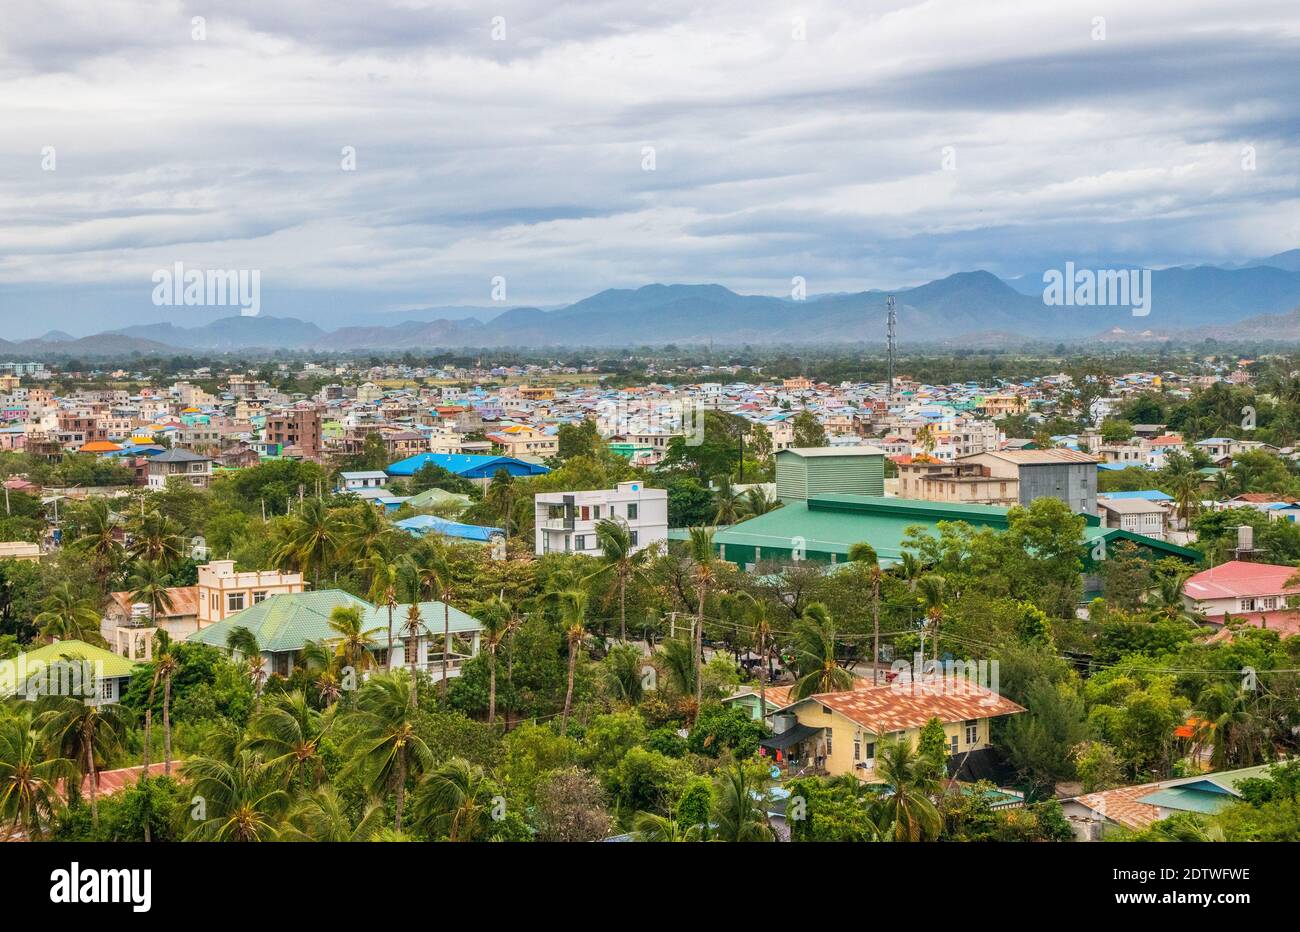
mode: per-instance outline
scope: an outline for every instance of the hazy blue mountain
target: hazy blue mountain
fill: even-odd
[[[292,316],[228,316],[192,327],[180,327],[170,322],[137,326],[110,332],[119,342],[95,338],[81,352],[134,339],[137,352],[144,346],[203,351],[256,349],[381,350],[508,346],[553,347],[648,345],[711,342],[720,345],[884,341],[887,292],[881,290],[816,295],[800,302],[784,296],[738,294],[719,284],[649,284],[636,289],[608,289],[561,308],[514,307],[504,310],[476,308],[476,314],[426,319],[437,307],[400,317],[372,312],[356,315],[356,322],[332,331]],[[1300,251],[1292,250],[1250,266],[1228,269],[1209,266],[1162,269],[1151,273],[1151,314],[1136,318],[1129,307],[1050,307],[1043,302],[1041,275],[1026,275],[1010,283],[984,270],[957,273],[919,286],[894,290],[901,343],[991,346],[1034,340],[1069,340],[1120,331],[1154,338],[1230,329],[1248,320],[1287,313],[1300,305],[1300,271],[1280,267],[1300,260]],[[81,343],[58,333],[17,346],[69,354]],[[1252,323],[1247,329],[1267,331],[1268,324]]]

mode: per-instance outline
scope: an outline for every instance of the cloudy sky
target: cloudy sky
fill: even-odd
[[[4,0],[0,28],[0,337],[34,336],[56,326],[78,334],[145,321],[201,322],[199,310],[152,307],[153,272],[168,267],[260,269],[264,312],[338,322],[355,314],[443,305],[492,305],[492,278],[504,277],[508,305],[565,303],[606,288],[661,282],[717,282],[742,292],[784,295],[801,275],[811,293],[902,286],[977,267],[1008,277],[1074,261],[1153,266],[1244,261],[1300,246],[1300,5],[1294,0],[1018,0],[767,2],[763,0],[594,0],[161,2]]]

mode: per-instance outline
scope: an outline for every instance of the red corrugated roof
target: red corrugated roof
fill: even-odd
[[[1300,587],[1294,586],[1287,588],[1283,583],[1298,572],[1295,566],[1256,563],[1243,561],[1230,561],[1219,566],[1199,572],[1188,578],[1184,586],[1184,594],[1197,601],[1205,600],[1300,593]]]

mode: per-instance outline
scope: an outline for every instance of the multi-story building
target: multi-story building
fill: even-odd
[[[210,484],[212,473],[212,460],[207,457],[181,449],[172,449],[148,458],[147,484],[150,489],[164,489],[171,478],[180,478],[198,488],[205,488]]]
[[[318,409],[301,407],[272,413],[267,416],[263,432],[263,440],[268,443],[278,444],[285,449],[295,447],[302,457],[312,459],[319,457],[323,446],[322,439],[321,414]]]
[[[1076,513],[1095,514],[1097,493],[1097,457],[1071,449],[1049,449],[1045,450],[1015,450],[989,451],[960,458],[957,462],[977,464],[988,467],[991,475],[998,478],[1019,479],[1019,503],[1028,506],[1037,498],[1054,497],[1063,501]]]
[[[568,552],[598,554],[600,549],[595,530],[597,522],[611,518],[626,524],[630,532],[633,546],[637,549],[662,546],[667,539],[668,521],[667,490],[646,488],[639,481],[621,483],[613,490],[538,493],[535,497],[535,551],[538,555],[553,552]]]
[[[300,593],[305,590],[301,573],[281,573],[277,571],[236,572],[234,560],[211,562],[198,568],[197,595],[197,628],[220,621],[235,613],[264,601],[268,596],[289,593]]]
[[[1019,479],[1006,476],[994,477],[990,467],[974,463],[946,463],[913,461],[898,464],[898,493],[899,497],[929,501],[1012,506],[1019,503]]]

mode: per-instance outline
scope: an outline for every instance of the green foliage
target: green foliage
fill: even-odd
[[[719,703],[707,703],[701,708],[687,739],[687,748],[693,753],[716,758],[727,752],[739,759],[750,758],[757,753],[759,742],[766,733],[766,728],[759,722],[753,719],[744,708],[734,705],[723,705]]]

